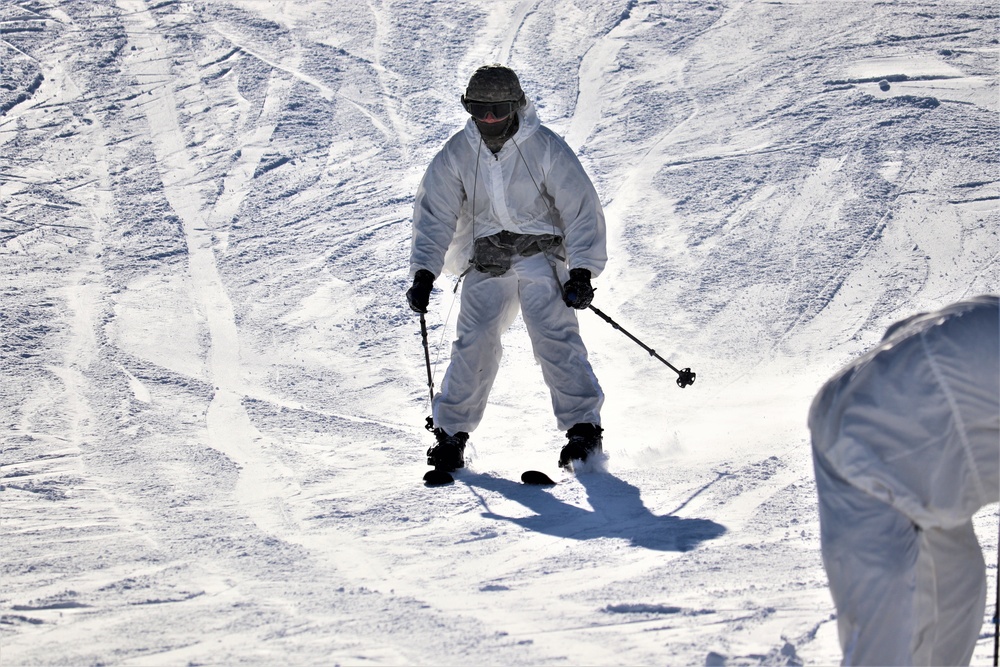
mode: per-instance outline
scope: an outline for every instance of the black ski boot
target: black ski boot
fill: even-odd
[[[427,463],[439,470],[450,472],[465,467],[464,454],[465,446],[469,436],[467,432],[459,432],[454,435],[448,435],[442,428],[436,428],[432,430],[437,440],[437,444],[431,447],[427,452],[428,458]]]
[[[567,469],[571,468],[571,461],[586,461],[590,455],[602,452],[602,437],[603,429],[598,425],[587,423],[578,423],[567,431],[568,443],[562,449],[559,460],[559,467]]]

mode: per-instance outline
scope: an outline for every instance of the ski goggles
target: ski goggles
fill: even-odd
[[[468,100],[463,95],[462,100],[463,106],[468,113],[476,119],[481,121],[485,120],[491,116],[496,120],[502,120],[513,114],[521,105],[520,101],[483,102]]]

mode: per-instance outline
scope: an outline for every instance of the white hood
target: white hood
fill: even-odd
[[[814,449],[851,485],[897,508],[922,528],[952,528],[966,523],[979,508],[1000,499],[1000,312],[995,295],[964,301],[932,313],[919,315],[892,326],[880,345],[842,370],[823,387],[812,404],[809,417]]]

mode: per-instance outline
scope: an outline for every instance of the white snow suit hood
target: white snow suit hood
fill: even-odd
[[[563,237],[568,267],[588,269],[595,278],[604,268],[606,261],[606,231],[603,211],[597,192],[572,149],[561,138],[539,122],[533,106],[530,102],[518,112],[519,129],[495,156],[485,145],[471,117],[463,130],[453,135],[430,163],[415,198],[410,275],[423,268],[438,276],[444,269],[459,276],[469,267],[474,239],[506,231],[521,234],[553,234]]]
[[[812,404],[809,416],[819,505],[821,550],[834,602],[844,665],[969,665],[981,629],[986,592],[985,564],[971,518],[982,507],[1000,498],[1000,299],[990,295],[960,302],[932,313],[918,315],[891,326],[879,346],[848,365],[825,384]]]
[[[814,445],[839,475],[853,485],[900,510],[921,528],[951,528],[964,524],[981,507],[1000,498],[997,460],[1000,455],[998,399],[1000,392],[1000,320],[997,296],[988,296],[964,301],[932,313],[914,316],[891,327],[880,345],[842,370],[828,382],[814,400],[808,417]]]

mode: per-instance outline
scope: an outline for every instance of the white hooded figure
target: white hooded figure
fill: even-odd
[[[602,450],[600,411],[604,396],[587,358],[575,311],[589,306],[594,291],[589,279],[599,276],[607,261],[605,220],[598,194],[573,151],[560,137],[541,124],[515,73],[505,66],[491,65],[476,70],[461,100],[470,117],[463,130],[452,136],[430,163],[415,198],[410,268],[413,284],[406,296],[413,311],[426,313],[434,280],[444,270],[463,276],[461,307],[449,367],[431,408],[436,445],[428,451],[428,464],[449,472],[464,466],[464,449],[469,435],[480,423],[502,356],[501,336],[520,311],[549,391],[558,428],[566,431],[569,440],[559,459],[564,467]]]
[[[822,554],[836,611],[844,665],[968,665],[982,627],[986,593],[985,564],[970,518],[982,507],[1000,500],[1000,313],[997,296],[984,296],[956,303],[935,312],[917,315],[892,325],[878,346],[843,369],[824,385],[812,404],[809,415],[820,512]]]

